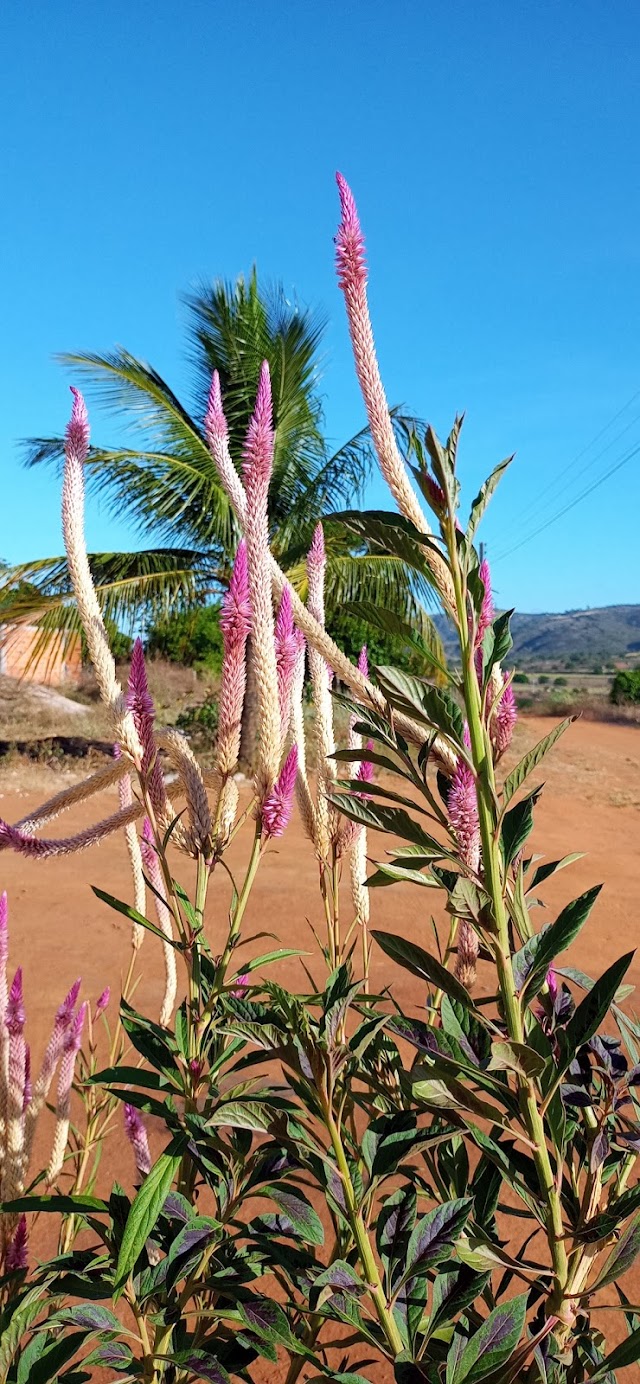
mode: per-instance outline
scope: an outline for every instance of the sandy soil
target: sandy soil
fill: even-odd
[[[572,726],[537,774],[547,787],[537,810],[533,849],[553,859],[575,850],[585,850],[586,856],[544,888],[550,919],[557,908],[595,882],[605,881],[606,887],[570,959],[595,976],[624,951],[634,947],[637,935],[637,900],[640,894],[640,731],[634,727],[579,722]],[[12,963],[24,965],[28,1031],[36,1063],[47,1036],[53,1012],[75,977],[82,974],[84,996],[96,997],[108,982],[116,995],[129,955],[128,923],[95,899],[90,886],[96,883],[121,898],[130,898],[130,879],[124,839],[111,838],[99,847],[75,857],[32,863],[6,851],[0,862],[0,887],[9,890]],[[264,861],[253,893],[244,935],[271,933],[283,944],[315,951],[309,924],[322,929],[316,863],[297,819]],[[431,896],[425,908],[423,892],[407,885],[376,892],[372,899],[372,925],[400,932],[428,947]],[[16,767],[0,781],[0,815],[13,822],[61,786],[60,776],[46,769],[22,783]],[[153,937],[144,938],[142,975],[136,1003],[147,1012],[156,1015],[161,992],[161,964]],[[382,985],[393,979],[393,992],[402,1006],[416,1010],[422,1003],[421,986],[400,969],[391,976],[389,963],[374,951],[373,984]],[[223,936],[227,889],[223,875],[213,881],[209,899],[208,930],[213,945]],[[513,758],[548,732],[553,723],[532,717],[519,725]],[[48,834],[65,836],[87,824],[89,813],[82,806],[52,825]],[[294,959],[281,966],[279,978],[289,986],[306,985],[300,962]],[[240,872],[249,844],[249,833],[242,833],[229,855],[230,868]],[[106,794],[91,805],[91,818],[106,816],[113,808],[114,794]],[[624,1285],[632,1301],[638,1301],[640,1274],[631,1272]],[[245,944],[254,955],[276,944],[264,938]],[[628,981],[640,983],[640,956],[632,964]],[[105,1177],[113,1170],[115,1147],[105,1156]],[[370,855],[382,854],[384,844],[371,838]],[[181,879],[190,886],[190,872],[181,865]],[[321,964],[311,955],[312,968],[319,977]],[[638,1378],[636,1366],[627,1379]]]

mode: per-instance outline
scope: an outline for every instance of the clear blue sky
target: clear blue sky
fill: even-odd
[[[3,492],[0,556],[13,561],[61,551],[58,483],[51,475],[21,469],[18,439],[58,431],[67,420],[69,382],[51,357],[56,350],[124,346],[151,361],[179,392],[187,381],[180,295],[203,276],[234,276],[256,261],[262,276],[278,276],[305,301],[325,306],[331,317],[324,388],[329,432],[338,441],[363,423],[332,259],[337,207],[333,170],[342,168],[356,194],[368,243],[372,312],[389,399],[407,404],[445,433],[457,409],[467,409],[461,473],[468,500],[491,465],[514,449],[518,455],[485,528],[499,599],[524,611],[640,601],[635,520],[640,500],[640,454],[538,539],[497,560],[640,442],[640,397],[594,446],[591,440],[640,388],[639,8],[623,0],[323,0],[111,0],[105,3],[4,0],[0,21],[2,335],[0,435]],[[136,545],[132,533],[92,502],[88,541],[93,550]],[[94,438],[112,441],[114,426],[94,413]],[[377,485],[368,500],[387,503]]]

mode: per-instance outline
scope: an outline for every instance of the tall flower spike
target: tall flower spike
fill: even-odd
[[[503,682],[503,689],[502,694],[490,722],[490,734],[497,759],[505,752],[511,742],[517,718],[517,705],[511,681],[505,682],[504,675],[500,672]]]
[[[152,1164],[147,1134],[142,1116],[138,1109],[128,1103],[124,1103],[124,1126],[126,1135],[133,1149],[136,1169],[142,1180],[150,1173]]]
[[[219,707],[216,768],[222,782],[235,770],[240,749],[242,717],[246,688],[246,646],[251,627],[251,613],[246,544],[243,540],[239,543],[228,589],[223,598],[220,623],[223,639],[223,657]]]
[[[213,372],[205,420],[205,432],[211,453],[225,490],[230,500],[239,521],[244,528],[246,517],[246,500],[243,486],[230,454],[228,439],[228,430],[223,408],[218,370]]]
[[[335,825],[334,814],[329,808],[326,795],[333,775],[333,755],[335,748],[333,717],[333,708],[327,662],[314,646],[309,647],[309,658],[314,705],[316,716],[316,728],[318,788],[316,806],[316,849],[321,859],[327,860],[332,832]],[[322,525],[318,523],[315,529],[307,560],[308,591],[307,604],[309,610],[320,626],[325,627],[325,589],[326,555]]]
[[[136,742],[135,730],[126,715],[121,686],[118,681],[100,606],[96,596],[86,550],[84,530],[84,468],[89,446],[89,423],[84,399],[79,391],[72,387],[73,401],[72,411],[65,438],[65,459],[62,504],[62,526],[69,571],[80,617],[102,699],[110,710],[120,731],[118,738],[123,739],[129,749],[136,751],[139,747]]]
[[[483,559],[478,569],[480,578],[484,587],[484,595],[479,616],[476,639],[476,647],[481,646],[486,631],[489,627],[493,619],[494,613],[490,569],[487,560]]]
[[[291,817],[296,782],[298,753],[297,746],[293,745],[288,754],[271,792],[265,800],[262,809],[262,830],[268,838],[282,836]]]
[[[45,1103],[63,1050],[65,1038],[71,1024],[82,981],[77,979],[59,1007],[56,1013],[52,1032],[46,1047],[41,1067],[25,1117],[25,1165],[27,1165],[32,1145],[37,1119]]]
[[[298,751],[297,762],[296,797],[301,818],[304,829],[317,851],[316,824],[316,815],[307,774],[306,757],[306,741],[303,704],[306,658],[306,643],[302,635],[297,656],[292,688],[291,705],[291,734]]]
[[[169,1023],[175,1002],[177,986],[177,974],[174,948],[171,944],[173,933],[170,911],[166,902],[166,893],[156,849],[154,844],[151,824],[147,818],[144,823],[141,844],[142,860],[154,894],[158,924],[166,939],[163,943],[163,954],[165,969],[165,989],[160,1014],[160,1022],[164,1027]]]
[[[109,835],[137,819],[141,814],[142,809],[138,803],[133,803],[131,807],[93,825],[71,838],[39,839],[28,835],[0,819],[0,850],[10,848],[26,857],[36,859],[46,859],[54,856],[74,853],[90,847]]]
[[[2,1196],[4,1200],[10,1200],[21,1193],[21,1173],[23,1161],[26,1058],[26,1046],[24,1038],[25,1012],[23,999],[22,968],[18,967],[10,989],[6,1011],[5,1022],[8,1035],[8,1088],[6,1145],[2,1184]]]
[[[5,890],[0,897],[0,1026],[4,1021],[8,996],[7,976],[6,972],[8,956],[8,898]]]
[[[278,773],[280,758],[280,720],[271,581],[271,562],[268,519],[268,495],[273,459],[274,434],[272,424],[271,388],[268,365],[264,362],[261,369],[254,413],[249,426],[243,457],[243,471],[246,495],[246,538],[252,619],[251,652],[254,664],[260,715],[260,732],[255,779],[259,810],[272,789]]]
[[[448,797],[448,811],[449,819],[455,833],[462,861],[474,874],[478,871],[480,860],[480,837],[475,779],[471,769],[464,760],[460,759],[451,781]]]
[[[167,815],[167,801],[163,774],[154,733],[155,713],[154,703],[149,690],[146,666],[142,642],[139,637],[135,642],[132,651],[127,696],[127,706],[131,712],[142,750],[142,756],[139,768],[157,819],[163,822]]]
[[[125,840],[130,863],[133,883],[133,904],[135,911],[144,917],[146,910],[146,892],[140,847],[135,823],[131,822],[124,827]],[[127,771],[118,779],[118,792],[121,811],[126,811],[134,805],[131,776]],[[132,946],[134,951],[138,950],[142,944],[145,930],[140,923],[133,921],[132,926]],[[115,744],[113,748],[114,759],[119,760],[122,754],[120,745]]]
[[[289,588],[285,588],[281,600],[275,624],[275,640],[279,706],[280,710],[281,742],[283,747],[288,733],[291,712],[291,700],[294,680],[301,640],[304,644],[304,636],[294,627],[292,604]]]
[[[413,523],[420,533],[430,533],[430,528],[409,480],[405,463],[399,451],[380,374],[369,313],[366,288],[367,278],[364,240],[353,195],[342,174],[336,173],[341,209],[341,219],[336,238],[336,259],[339,284],[344,296],[356,370],[368,417],[371,434],[382,472],[401,513]],[[445,603],[450,607],[455,606],[451,578],[443,560],[436,553],[430,552],[428,558]]]
[[[158,741],[166,751],[178,774],[187,802],[189,829],[185,830],[182,823],[177,824],[174,833],[174,839],[187,852],[195,856],[201,853],[207,858],[211,856],[213,827],[208,799],[202,771],[185,736],[175,729],[168,729],[159,734]]]
[[[65,1035],[58,1079],[56,1110],[56,1124],[52,1150],[47,1171],[47,1181],[50,1185],[56,1180],[63,1166],[69,1131],[71,1095],[77,1057],[81,1046],[83,1029],[87,1006],[86,1002],[81,1005],[69,1026]]]
[[[14,1273],[28,1268],[28,1233],[26,1216],[23,1212],[19,1218],[12,1238],[7,1249],[5,1266],[7,1273]]]
[[[313,617],[292,587],[273,554],[270,554],[270,578],[276,597],[280,598],[285,588],[290,587],[295,621],[310,646],[317,647],[333,670],[365,704],[383,712],[385,708],[384,699],[378,689],[361,675],[355,666]],[[227,439],[218,435],[215,446],[209,446],[221,483],[240,525],[246,529],[246,495],[241,481],[231,459]],[[397,727],[413,743],[419,745],[423,743],[423,730],[408,717],[398,712],[396,716]],[[434,746],[434,753],[447,773],[452,773],[455,766],[453,754],[446,742],[438,738]]]

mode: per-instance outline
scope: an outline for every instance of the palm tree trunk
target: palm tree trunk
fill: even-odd
[[[239,762],[241,768],[245,773],[254,770],[259,730],[259,710],[258,689],[255,674],[255,668],[251,648],[251,638],[247,643],[247,676],[245,697],[242,717]]]

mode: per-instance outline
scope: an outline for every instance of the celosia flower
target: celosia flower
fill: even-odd
[[[208,444],[223,486],[241,524],[245,527],[246,515],[246,498],[242,484],[230,454],[228,440],[228,430],[223,408],[218,370],[214,371],[211,384],[207,409],[204,422]]]
[[[0,1026],[4,1020],[8,996],[7,977],[6,973],[8,956],[8,898],[5,890],[0,897]]]
[[[490,626],[494,616],[490,569],[487,560],[483,559],[479,566],[478,573],[484,587],[484,594],[478,619],[476,638],[476,647],[480,647],[486,631]]]
[[[81,1046],[82,1034],[87,1006],[86,1002],[81,1005],[66,1031],[63,1042],[63,1048],[58,1077],[56,1108],[56,1124],[52,1150],[47,1171],[47,1180],[49,1184],[53,1183],[62,1169],[69,1131],[70,1113],[70,1099],[77,1056]]]
[[[32,1100],[31,1061],[31,1052],[29,1044],[25,1044],[24,1057],[23,1092],[23,1113],[25,1113]]]
[[[220,622],[223,638],[223,657],[219,709],[219,718],[217,744],[217,769],[223,779],[232,772],[237,762],[240,747],[241,727],[246,685],[246,647],[251,625],[251,616],[246,545],[243,539],[238,547],[229,585],[222,602]]]
[[[344,291],[352,289],[358,284],[367,285],[367,271],[365,253],[365,244],[354,199],[350,189],[342,174],[338,172],[336,176],[341,206],[341,221],[336,237],[336,263],[339,287]]]
[[[100,822],[94,824],[71,838],[37,839],[0,819],[0,849],[10,848],[27,858],[42,859],[78,852],[98,843],[102,839],[132,822],[140,815],[140,806],[135,802],[130,808],[116,813]]]
[[[7,1273],[14,1273],[28,1268],[28,1233],[26,1216],[23,1212],[19,1217],[16,1228],[6,1253],[5,1269]]]
[[[462,861],[474,872],[478,871],[480,860],[480,837],[475,779],[473,772],[464,760],[460,757],[451,781],[447,801],[449,819],[455,833]]]
[[[240,973],[235,979],[231,992],[232,996],[239,998],[243,998],[249,986],[249,973]]]
[[[271,792],[264,801],[261,814],[262,830],[267,837],[278,837],[282,835],[290,819],[293,805],[297,770],[297,745],[292,745]]]
[[[359,764],[356,774],[356,779],[364,784],[373,782],[374,774],[374,764],[372,760],[366,759],[362,759]],[[371,752],[374,748],[373,742],[370,738],[366,743],[366,749]],[[371,796],[362,791],[358,790],[358,795],[364,798]]]
[[[149,1174],[152,1164],[147,1135],[142,1116],[138,1109],[129,1103],[125,1103],[123,1112],[125,1132],[133,1150],[136,1169],[142,1179]]]
[[[167,1025],[174,1007],[177,985],[177,974],[174,948],[171,944],[173,933],[170,911],[167,905],[165,888],[159,861],[153,838],[153,832],[150,821],[147,817],[144,822],[141,843],[142,858],[154,895],[158,924],[166,939],[163,945],[163,953],[165,969],[165,990],[160,1013],[160,1024]]]
[[[470,991],[475,982],[477,973],[477,962],[479,951],[479,939],[473,928],[466,919],[462,919],[459,925],[455,977]]]
[[[556,974],[553,968],[549,968],[546,974],[546,981],[552,1005],[555,1004],[558,992],[558,983]]]
[[[72,1019],[82,980],[78,979],[71,988],[56,1013],[52,1032],[45,1050],[41,1069],[34,1087],[32,1099],[27,1114],[27,1147],[29,1148],[33,1135],[36,1119],[45,1102],[55,1071],[63,1049],[64,1039]]]
[[[12,1037],[22,1034],[26,1018],[23,1001],[22,974],[22,967],[18,967],[9,992],[5,1021],[7,1030]]]
[[[142,749],[142,761],[140,768],[156,816],[160,819],[165,815],[167,806],[163,772],[154,735],[155,709],[149,689],[143,646],[139,637],[135,642],[132,650],[127,697],[127,707],[131,711],[134,723]]]
[[[243,455],[243,472],[246,496],[246,538],[252,618],[251,645],[259,703],[260,731],[255,779],[258,802],[261,807],[272,788],[277,775],[281,748],[280,718],[271,581],[271,562],[268,515],[268,493],[273,461],[274,434],[272,422],[271,386],[268,365],[264,361],[261,369],[254,412],[249,427]]]
[[[510,744],[517,719],[517,706],[511,682],[505,684],[502,695],[491,719],[490,728],[491,738],[498,758],[503,754]]]
[[[102,993],[100,995],[96,1003],[94,1019],[97,1020],[100,1016],[107,1008],[109,1004],[111,994],[109,986],[106,986]]]
[[[290,587],[284,588],[275,624],[275,643],[282,744],[286,738],[290,719],[292,690],[300,649],[304,644],[304,636],[294,626]]]

